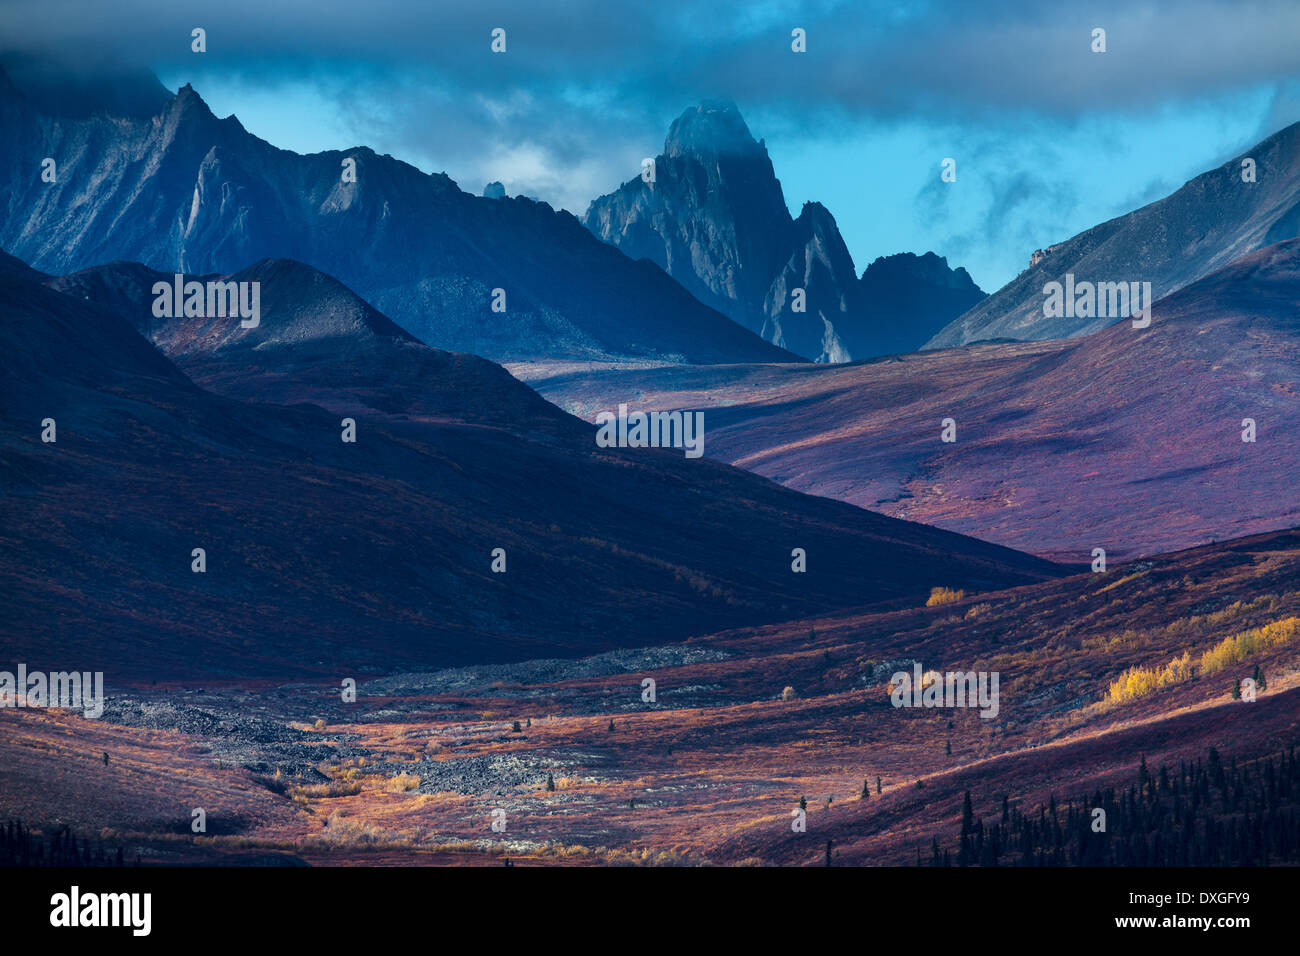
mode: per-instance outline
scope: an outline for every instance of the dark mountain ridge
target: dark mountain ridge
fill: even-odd
[[[1300,122],[1282,129],[1221,166],[1193,178],[1169,196],[1098,225],[1032,256],[1029,267],[1006,285],[964,313],[927,342],[925,348],[940,348],[999,338],[1038,340],[1081,335],[1107,327],[1123,318],[1112,316],[1044,316],[1044,286],[1073,274],[1077,280],[1093,282],[1149,281],[1156,301],[1261,248],[1300,235]],[[1245,181],[1244,160],[1252,160],[1254,181]]]
[[[1136,330],[1126,321],[1079,338],[965,346],[843,366],[616,369],[538,379],[532,384],[555,403],[584,417],[615,394],[635,393],[660,407],[705,407],[716,425],[708,453],[803,491],[834,497],[880,512],[954,530],[1063,561],[1086,560],[1094,547],[1103,547],[1112,558],[1132,558],[1300,524],[1300,394],[1296,358],[1300,353],[1300,238],[1261,249],[1155,303],[1150,328]],[[956,424],[955,443],[940,441],[940,423],[950,416]]]
[[[112,260],[131,259],[158,270],[226,274],[262,258],[293,258],[337,276],[413,335],[435,346],[501,360],[537,357],[593,359],[644,358],[690,362],[791,361],[796,359],[699,303],[652,262],[635,262],[593,237],[572,215],[524,198],[487,199],[462,192],[445,174],[426,174],[408,164],[363,148],[303,155],[276,148],[250,134],[233,116],[219,120],[188,84],[149,117],[136,116],[148,97],[138,97],[118,115],[111,100],[88,111],[80,99],[56,113],[58,98],[28,95],[6,79],[0,81],[0,185],[9,200],[0,210],[0,245],[42,270],[59,275]],[[39,174],[45,157],[56,160],[57,179],[46,183]]]
[[[655,161],[653,183],[639,176],[591,204],[583,220],[592,233],[634,257],[654,260],[702,301],[776,344],[819,362],[842,362],[917,348],[932,334],[983,296],[964,271],[950,273],[945,260],[928,253],[921,269],[888,268],[859,278],[831,211],[818,202],[805,203],[798,218],[792,218],[763,140],[755,140],[733,102],[709,101],[686,111],[671,124],[662,153]]]
[[[1062,569],[1013,551],[788,491],[762,478],[675,450],[598,448],[594,428],[566,415],[486,360],[432,350],[408,336],[339,283],[298,262],[262,261],[227,278],[262,282],[262,318],[256,329],[200,317],[159,321],[152,315],[151,272],[136,264],[118,263],[40,284],[19,276],[0,276],[0,347],[7,354],[0,383],[0,580],[8,597],[0,627],[8,653],[31,663],[101,662],[112,677],[332,673],[561,656],[678,640],[724,627],[805,616],[829,607],[922,602],[936,581],[977,590],[1056,577]],[[805,547],[815,563],[804,575],[790,571],[793,547]],[[344,414],[356,418],[357,442],[340,441]],[[57,421],[57,442],[41,442],[42,420]],[[507,552],[507,572],[491,571],[494,548]],[[206,550],[206,572],[190,569],[195,547]],[[179,366],[135,330],[143,327]]]

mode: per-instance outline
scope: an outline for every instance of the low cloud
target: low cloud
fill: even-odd
[[[909,9],[874,0],[727,2],[702,7],[694,0],[658,0],[649,4],[572,0],[558,8],[530,0],[491,0],[461,5],[431,4],[424,0],[226,0],[216,5],[159,8],[154,0],[10,0],[0,8],[0,41],[7,49],[50,53],[82,62],[116,59],[177,77],[201,74],[270,89],[312,83],[335,105],[339,127],[432,171],[447,171],[466,191],[479,192],[490,179],[581,214],[589,200],[638,174],[640,157],[658,154],[670,119],[703,98],[725,96],[763,114],[768,135],[823,137],[830,131],[907,118],[1005,137],[1023,122],[1051,125],[1110,113],[1130,115],[1239,90],[1278,88],[1263,135],[1300,117],[1300,5],[1291,0],[1201,0],[1161,5],[1073,0],[1049,4],[1027,0],[940,0]],[[977,243],[1033,244],[1036,208],[1058,212],[1077,203],[1068,186],[1009,156],[1009,167],[985,178],[991,205],[981,218],[956,221],[944,250],[959,256]],[[190,52],[190,30],[206,29],[208,53]],[[807,30],[807,54],[790,52],[790,30]],[[490,52],[491,30],[507,29],[507,53]],[[1106,30],[1107,53],[1091,52],[1092,29]],[[274,130],[255,130],[274,142]]]
[[[500,98],[510,90],[529,89],[541,103],[567,103],[598,91],[626,105],[680,104],[718,93],[798,110],[868,113],[1026,109],[1064,115],[1134,107],[1300,76],[1300,6],[1290,0],[1204,0],[1156,6],[1119,2],[934,2],[919,12],[900,13],[895,4],[854,0],[813,4],[736,2],[711,5],[705,14],[694,0],[658,0],[651,4],[611,4],[604,0],[574,0],[557,9],[528,0],[494,0],[455,7],[418,0],[282,0],[234,0],[184,11],[141,0],[121,0],[111,5],[85,0],[10,0],[0,11],[0,33],[11,47],[114,54],[140,63],[178,65],[191,56],[188,37],[193,26],[208,30],[208,58],[251,69],[301,71],[324,59],[419,70],[451,92]],[[505,27],[509,46],[504,56],[489,53],[490,30]],[[807,54],[790,52],[790,29],[807,30]],[[1091,30],[1106,29],[1107,53],[1091,52]]]

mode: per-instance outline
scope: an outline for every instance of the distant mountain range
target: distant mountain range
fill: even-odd
[[[50,287],[112,309],[204,387],[231,397],[287,404],[315,403],[346,414],[380,414],[391,418],[501,425],[535,433],[556,432],[572,437],[585,430],[561,416],[498,366],[480,357],[426,347],[335,279],[305,265],[287,260],[265,260],[225,277],[201,277],[260,283],[261,309],[267,320],[252,330],[229,318],[155,318],[152,289],[156,282],[172,283],[174,278],[136,263],[116,262],[51,280]]]
[[[338,282],[299,262],[268,259],[224,278],[261,284],[261,324],[245,330],[237,318],[155,318],[151,285],[173,277],[124,261],[43,282],[9,257],[0,259],[0,345],[6,357],[0,376],[0,585],[7,596],[0,630],[15,661],[82,661],[126,674],[278,674],[354,668],[375,670],[577,654],[673,641],[727,627],[805,617],[833,607],[920,605],[932,587],[994,588],[1056,577],[1063,569],[1012,550],[790,491],[763,478],[676,450],[598,448],[594,428],[558,410],[490,361],[426,347]],[[344,416],[356,419],[356,443],[341,441]],[[806,574],[790,568],[796,546],[809,555]],[[492,572],[492,550],[506,551],[507,572]],[[206,572],[192,571],[194,548],[206,550]],[[46,418],[56,421],[57,441],[40,440]]]
[[[1087,334],[1119,321],[1115,316],[1044,317],[1044,287],[1049,282],[1064,282],[1067,274],[1087,283],[1150,281],[1155,299],[1162,298],[1269,244],[1300,236],[1300,122],[1274,134],[1228,162],[1193,179],[1167,197],[1034,253],[1028,268],[1009,283],[964,313],[926,342],[925,348],[943,348],[989,339],[1037,340]],[[1242,167],[1248,158],[1254,165],[1248,170]]]
[[[764,143],[754,139],[734,103],[709,102],[685,111],[670,127],[662,154],[654,160],[653,182],[648,171],[592,203],[583,220],[596,235],[633,257],[653,260],[702,301],[782,347],[819,362],[841,362],[914,349],[984,296],[963,268],[952,270],[939,256],[894,256],[875,262],[860,279],[831,212],[817,202],[806,203],[797,219],[791,217]]]
[[[653,263],[633,261],[595,238],[571,215],[525,198],[492,199],[466,194],[444,174],[427,175],[412,166],[364,148],[303,155],[275,148],[247,132],[235,118],[217,119],[190,85],[171,95],[154,80],[120,81],[97,88],[33,80],[30,95],[0,72],[0,188],[8,199],[0,209],[0,245],[37,268],[57,275],[120,258],[165,271],[227,274],[261,258],[290,257],[335,275],[425,343],[491,358],[649,359],[694,362],[792,361],[796,358],[703,305]],[[53,183],[42,177],[44,159],[55,160]]]
[[[990,344],[910,355],[848,366],[614,369],[556,376],[531,382],[545,396],[581,416],[622,394],[636,394],[657,407],[704,408],[714,425],[709,454],[798,489],[973,535],[1062,561],[1086,561],[1095,546],[1126,559],[1300,524],[1300,394],[1295,367],[1300,350],[1300,238],[1261,249],[1155,303],[1150,328],[1137,331],[1127,322],[1078,338],[1032,343]],[[955,421],[955,443],[941,442],[941,421]],[[1242,441],[1246,418],[1255,424],[1256,442]]]
[[[1002,587],[1059,573],[1050,561],[1085,562],[1094,546],[1127,558],[1300,522],[1294,497],[1300,240],[1274,243],[1197,277],[1197,273],[1294,226],[1293,126],[1252,150],[1260,182],[1233,185],[1231,163],[1166,200],[1044,252],[1026,276],[1021,326],[983,328],[1011,339],[1088,331],[1044,327],[1033,285],[1055,274],[1179,286],[1157,303],[1149,329],[1116,324],[1080,337],[903,354],[982,293],[934,253],[877,258],[859,277],[829,212],[813,203],[792,219],[766,152],[731,104],[704,104],[674,122],[650,183],[638,178],[592,204],[585,221],[493,188],[486,199],[365,148],[304,156],[276,149],[209,111],[196,92],[125,80],[68,95],[41,82],[24,91],[0,73],[0,182],[9,186],[0,231],[22,255],[0,254],[6,324],[3,400],[11,559],[0,574],[21,597],[8,609],[31,634],[53,636],[38,614],[63,594],[128,644],[140,623],[128,612],[155,583],[164,633],[218,634],[222,655],[243,655],[235,635],[279,620],[339,642],[382,612],[405,663],[505,658],[680,639],[739,622],[789,621],[828,607],[913,602],[934,586]],[[596,448],[590,419],[625,402],[646,410],[703,409],[708,461]],[[151,289],[175,275],[261,285],[263,323],[247,330],[234,318],[156,316]],[[239,573],[221,593],[167,555],[206,535]],[[527,581],[504,588],[483,557],[499,544],[516,554]],[[489,359],[536,362],[536,389],[586,422],[562,413]],[[793,547],[817,553],[817,577],[791,574]],[[354,449],[337,440],[341,417],[354,416],[364,437]],[[36,422],[59,419],[59,446],[42,445]],[[940,422],[955,420],[957,442],[939,442]],[[299,668],[315,653],[309,641],[289,655]],[[1258,442],[1239,440],[1245,418],[1258,423]],[[55,182],[40,177],[45,156],[57,160]],[[796,289],[806,292],[807,313],[789,310]],[[370,662],[379,642],[353,655]]]
[[[952,318],[986,297],[963,268],[950,269],[946,259],[930,251],[920,256],[910,253],[902,253],[875,259],[863,272],[860,283],[861,293],[874,317],[869,347],[862,348],[855,359],[912,352],[918,350],[917,335],[924,335],[927,330],[944,327]]]

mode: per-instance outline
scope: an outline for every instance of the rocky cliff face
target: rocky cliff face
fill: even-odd
[[[850,361],[855,356],[844,337],[852,338],[858,355],[871,354],[866,343],[857,341],[857,333],[866,309],[861,297],[851,257],[828,210],[818,203],[807,203],[793,224],[792,239],[793,251],[771,284],[763,303],[763,337],[796,353],[831,363]],[[796,289],[803,289],[803,301],[796,306]]]
[[[700,299],[756,332],[763,326],[762,304],[774,273],[788,257],[792,222],[765,148],[753,139],[738,112],[729,104],[706,104],[686,112],[672,124],[662,154],[655,159],[654,173],[634,178],[614,192],[591,203],[584,222],[600,238],[620,248],[631,257],[655,261]]]
[[[1299,122],[1262,141],[1238,157],[1195,178],[1164,199],[1094,227],[1067,240],[1034,253],[1028,269],[932,337],[926,348],[948,347],[986,339],[1034,340],[1083,335],[1122,320],[1123,315],[1045,317],[1043,287],[1050,282],[1064,282],[1068,273],[1080,282],[1150,282],[1155,300],[1168,295],[1265,246],[1300,235],[1300,126]]]
[[[632,260],[597,240],[572,216],[531,200],[470,196],[443,174],[430,174],[365,148],[301,155],[275,148],[252,135],[234,118],[218,119],[190,86],[164,98],[163,109],[143,117],[154,97],[136,93],[128,108],[83,97],[66,97],[76,107],[60,112],[61,96],[31,97],[0,73],[0,186],[9,201],[0,208],[0,244],[44,272],[63,273],[118,259],[132,259],[164,272],[227,273],[264,258],[292,258],[335,275],[425,343],[499,360],[537,358],[647,358],[694,362],[791,361],[791,357],[696,300],[657,267]],[[40,174],[45,156],[56,160],[56,181],[44,182]]]
[[[920,343],[942,330],[951,320],[981,302],[986,296],[962,267],[950,268],[945,258],[929,251],[921,256],[905,253],[875,259],[865,270],[861,279],[861,294],[872,306],[873,320],[869,344],[877,354],[892,354],[915,351]]]
[[[798,218],[792,218],[763,141],[756,141],[733,103],[708,102],[684,112],[671,126],[652,178],[640,175],[592,203],[583,221],[596,235],[632,257],[652,259],[700,299],[771,342],[818,362],[841,362],[915,348],[979,297],[947,295],[948,279],[893,270],[888,276],[899,283],[919,282],[914,289],[895,288],[882,281],[862,284],[831,212],[819,203],[806,203]],[[916,310],[900,316],[896,308],[901,301]]]

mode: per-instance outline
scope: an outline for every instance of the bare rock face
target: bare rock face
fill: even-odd
[[[640,175],[592,203],[583,221],[594,234],[632,256],[654,261],[700,299],[771,342],[817,362],[842,362],[919,347],[931,334],[978,299],[979,291],[955,305],[928,302],[923,284],[909,300],[923,300],[923,314],[941,312],[942,322],[922,321],[914,315],[899,316],[892,310],[901,292],[877,282],[864,289],[832,214],[819,203],[806,203],[797,218],[792,218],[764,143],[754,139],[734,103],[707,102],[684,112],[670,127],[662,154],[654,160],[653,174]]]
[[[870,304],[874,320],[870,332],[870,355],[899,354],[918,350],[919,344],[945,327],[952,320],[987,297],[962,267],[950,268],[946,258],[928,252],[920,256],[904,253],[878,258],[869,265],[861,277],[861,295]]]
[[[764,338],[800,354],[810,356],[821,362],[839,363],[852,360],[854,353],[845,338],[859,331],[847,318],[865,313],[852,260],[830,213],[818,203],[807,203],[793,225],[794,250],[772,283],[763,304],[765,321],[762,333]],[[859,354],[871,354],[866,344],[853,340]],[[803,299],[796,307],[795,289],[802,290]]]
[[[1260,142],[1240,156],[1193,179],[1167,197],[1034,253],[1025,272],[960,316],[926,343],[927,348],[949,347],[989,339],[1039,340],[1084,335],[1123,319],[1115,316],[1044,316],[1044,285],[1064,281],[1066,273],[1086,282],[1150,282],[1155,300],[1169,295],[1266,246],[1300,235],[1300,123],[1296,123]]]
[[[124,258],[163,272],[228,274],[262,258],[291,258],[336,276],[426,344],[501,360],[540,358],[642,358],[690,362],[793,361],[788,355],[693,298],[660,269],[630,259],[595,238],[571,215],[522,197],[492,199],[466,194],[446,174],[429,174],[364,147],[305,155],[278,149],[252,135],[233,117],[218,119],[190,85],[171,95],[156,82],[119,83],[108,95],[22,88],[0,70],[0,187],[11,201],[0,209],[0,245],[41,271],[60,274]],[[45,156],[58,160],[58,180],[45,183],[35,174]],[[356,176],[342,175],[350,160]]]
[[[792,222],[765,148],[754,141],[738,111],[730,103],[708,103],[687,111],[671,125],[662,154],[655,159],[654,172],[636,176],[613,193],[593,201],[584,222],[600,238],[620,248],[632,258],[648,258],[664,268],[698,298],[756,332],[763,326],[762,303],[774,274],[788,258]]]
[[[656,158],[652,176],[636,176],[613,193],[593,201],[583,221],[597,236],[636,258],[651,258],[701,300],[772,342],[816,361],[846,361],[833,327],[843,318],[830,304],[844,299],[838,289],[819,290],[825,310],[791,311],[792,293],[821,262],[820,282],[835,281],[816,242],[812,221],[796,224],[790,214],[764,144],[754,139],[734,103],[707,102],[684,112],[670,127],[661,156]]]

